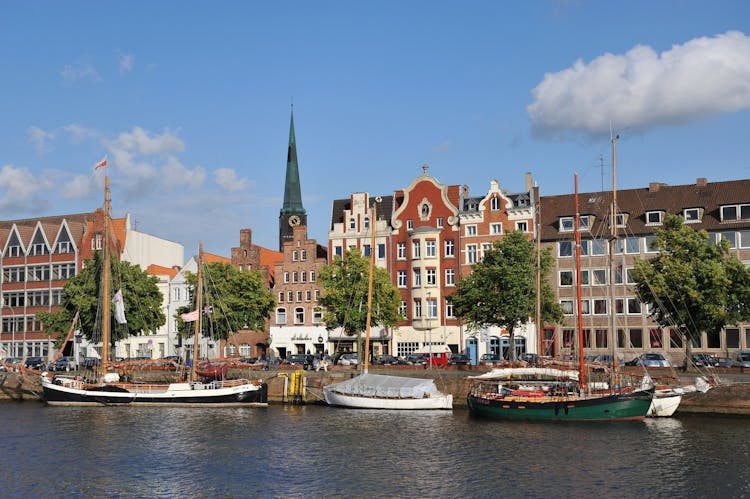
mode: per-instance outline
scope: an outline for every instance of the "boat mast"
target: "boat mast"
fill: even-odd
[[[201,308],[202,300],[202,275],[203,257],[202,240],[199,245],[196,286],[196,309],[198,313],[198,316],[194,322],[193,355],[190,380],[194,382],[197,381],[197,367],[199,355],[199,343],[202,327],[202,312]]]
[[[111,258],[110,253],[110,229],[109,225],[110,215],[110,196],[108,175],[105,175],[105,198],[104,202],[103,243],[102,295],[102,355],[100,368],[102,375],[107,375],[109,356],[110,328],[110,271],[110,262]]]
[[[581,252],[580,233],[579,226],[580,218],[578,196],[578,176],[576,172],[574,176],[575,208],[575,257],[576,279],[577,315],[578,348],[579,374],[580,385],[582,389],[586,386],[586,379],[584,361],[584,340],[582,318],[582,288],[580,275],[581,263]]]
[[[367,306],[366,329],[365,339],[364,360],[364,374],[368,374],[369,362],[370,338],[371,328],[372,306],[373,282],[374,276],[375,250],[376,210],[375,202],[371,204],[371,234],[370,257],[368,283],[368,297]]]
[[[616,343],[618,335],[616,329],[616,311],[615,288],[616,266],[615,259],[618,233],[617,228],[618,217],[616,179],[616,143],[619,138],[619,134],[611,137],[612,159],[612,200],[610,218],[611,234],[609,251],[610,265],[610,333],[609,338],[612,357],[612,373],[614,377],[614,384],[617,385],[617,373]]]
[[[535,213],[535,217],[536,249],[536,292],[535,315],[537,339],[537,354],[539,359],[545,354],[544,349],[544,341],[543,334],[544,330],[541,319],[541,226],[540,222],[541,218],[541,205],[538,194],[539,191],[538,186],[534,186],[533,191]]]

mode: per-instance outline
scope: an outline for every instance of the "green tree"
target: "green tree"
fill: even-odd
[[[110,289],[113,294],[118,290],[122,290],[125,307],[127,324],[118,324],[114,318],[114,304],[110,299],[111,317],[110,331],[112,344],[131,335],[155,333],[165,322],[165,316],[162,310],[163,297],[157,285],[158,278],[148,274],[138,266],[125,262],[119,262],[112,260],[111,265],[112,280]],[[81,272],[69,280],[64,287],[64,299],[61,308],[54,312],[39,312],[36,317],[42,322],[43,331],[50,336],[55,336],[58,344],[63,340],[77,309],[82,333],[89,341],[96,342],[101,341],[101,290],[103,261],[100,253],[96,253],[94,258],[86,261]]]
[[[226,340],[233,333],[241,329],[263,330],[267,320],[276,303],[274,296],[266,287],[260,271],[240,271],[228,263],[214,262],[204,265],[202,278],[203,284],[203,294],[202,298],[204,313],[210,315],[209,320],[204,319],[203,335],[218,340]],[[179,334],[183,337],[192,337],[194,333],[193,323],[185,323],[180,319],[181,314],[195,309],[194,302],[191,306],[179,308],[176,315]],[[192,296],[196,296],[195,289],[197,282],[197,275],[187,271],[186,278],[193,291]]]
[[[494,243],[492,249],[486,252],[481,262],[475,265],[471,274],[459,281],[453,302],[456,314],[465,319],[469,330],[475,331],[488,326],[497,326],[509,331],[512,346],[514,327],[527,323],[536,313],[536,281],[537,263],[536,252],[533,244],[521,231],[514,231]],[[556,323],[561,321],[563,317],[561,306],[556,302],[554,292],[546,278],[552,268],[553,260],[548,247],[540,256],[541,288],[541,318],[543,323]],[[515,351],[512,347],[509,351],[509,357]],[[536,333],[541,334],[541,326]]]
[[[666,215],[662,228],[656,230],[651,249],[659,252],[654,258],[635,260],[634,276],[637,295],[642,302],[651,305],[652,317],[663,328],[674,328],[680,333],[685,349],[686,357],[683,365],[686,369],[691,354],[693,342],[699,343],[701,332],[717,333],[725,326],[750,319],[750,272],[736,256],[730,255],[728,242],[724,240],[717,244],[710,240],[706,231],[697,231],[685,225],[681,217],[674,215]]]
[[[328,330],[342,328],[347,335],[358,335],[358,341],[361,347],[362,332],[366,329],[369,269],[370,265],[369,260],[356,249],[350,249],[344,258],[336,256],[331,264],[320,269],[319,282],[324,289],[319,302],[324,309],[324,321]],[[389,327],[395,327],[402,318],[399,310],[401,298],[399,291],[391,282],[389,273],[384,269],[374,266],[371,322],[371,326],[377,325]],[[358,348],[361,357],[362,348]]]

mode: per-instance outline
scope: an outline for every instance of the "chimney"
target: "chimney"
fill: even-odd
[[[244,229],[240,229],[240,247],[244,247],[251,246],[252,242],[252,230],[248,228]]]
[[[533,177],[531,173],[526,171],[525,176],[525,191],[529,193],[532,189],[533,185]]]
[[[699,177],[701,178],[697,178],[696,182],[696,186],[699,187],[706,187],[707,185],[707,178],[703,177]]]
[[[661,184],[662,183],[654,182],[650,182],[649,185],[649,192],[657,192],[660,190]]]

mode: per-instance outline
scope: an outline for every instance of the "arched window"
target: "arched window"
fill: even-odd
[[[277,324],[286,324],[287,320],[286,315],[286,309],[282,307],[278,307],[276,311],[276,320]]]

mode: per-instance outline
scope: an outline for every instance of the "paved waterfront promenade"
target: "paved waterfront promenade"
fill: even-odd
[[[691,393],[684,396],[677,414],[715,414],[739,416],[750,416],[750,372],[742,372],[736,369],[720,370],[717,374],[720,384],[706,393]],[[429,369],[410,366],[371,366],[370,372],[433,379],[440,390],[453,395],[455,408],[465,408],[470,384],[468,377],[486,372],[488,368],[477,366],[453,366],[446,368]],[[233,369],[228,373],[231,378],[265,379],[269,387],[269,399],[271,403],[285,403],[289,401],[285,393],[289,377],[295,369],[274,369],[269,371],[250,369]],[[351,367],[337,366],[327,371],[304,371],[306,382],[305,403],[322,403],[322,387],[355,376],[359,372]],[[23,383],[17,373],[9,373],[1,372],[0,377],[0,399],[32,401],[38,400],[41,388],[32,375],[26,375]],[[165,371],[133,372],[133,380],[150,381],[164,381],[168,375]],[[692,383],[699,373],[680,373],[680,377],[685,384]]]

